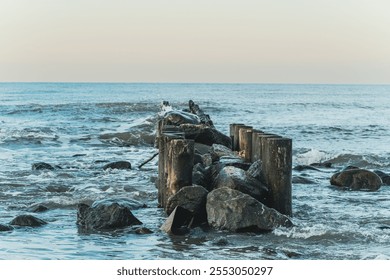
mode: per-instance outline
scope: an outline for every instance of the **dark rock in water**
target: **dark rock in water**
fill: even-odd
[[[160,229],[165,232],[171,234],[178,235],[182,235],[188,233],[190,228],[192,224],[193,217],[192,213],[184,208],[177,206],[172,212]]]
[[[350,170],[343,171],[336,173],[331,177],[330,182],[333,185],[340,187],[346,188],[352,190],[376,191],[380,188],[382,184],[382,180],[378,175],[373,172],[363,169],[348,169]]]
[[[293,168],[293,169],[297,171],[311,170],[316,171],[320,171],[319,169],[314,167],[315,166],[307,165],[298,165]]]
[[[260,160],[258,160],[252,163],[252,164],[246,172],[246,175],[253,178],[261,181],[262,180],[261,176],[262,172],[262,161]]]
[[[206,208],[206,200],[208,192],[204,187],[195,185],[187,186],[182,188],[175,194],[168,199],[167,208],[167,212],[168,216],[178,206],[179,206],[189,211],[195,218],[193,223],[198,224],[207,221],[205,206]]]
[[[12,231],[13,229],[13,227],[8,225],[0,224],[0,232],[7,231]]]
[[[292,183],[295,184],[315,184],[316,182],[307,178],[300,176],[293,176],[292,179]]]
[[[383,185],[385,185],[390,186],[390,175],[384,172],[377,170],[375,170],[374,173],[376,173],[382,180]]]
[[[62,185],[54,185],[52,184],[50,185],[45,188],[46,190],[46,191],[54,193],[62,193],[70,191],[71,187]]]
[[[128,207],[122,206],[117,203],[107,204],[102,203],[91,207],[85,204],[78,204],[77,225],[84,229],[89,230],[111,230],[125,227],[133,225],[143,224],[133,215]]]
[[[116,161],[118,162],[114,162],[104,165],[103,168],[104,170],[111,169],[119,169],[126,170],[131,169],[131,163],[127,161]]]
[[[43,162],[40,162],[32,164],[32,170],[54,170],[55,168],[51,165],[47,163]]]
[[[273,209],[266,206],[252,197],[239,191],[227,188],[220,188],[213,191],[208,194],[206,207],[209,226],[219,229],[224,229],[232,231],[270,231],[280,226],[288,227],[293,225],[289,218]]]
[[[214,189],[222,188],[226,187],[232,189],[237,190],[243,193],[247,194],[264,203],[267,201],[268,193],[268,188],[258,180],[252,177],[246,175],[246,173],[244,170],[237,168],[233,166],[225,166],[219,173],[214,182]]]
[[[38,213],[48,211],[49,209],[49,208],[41,204],[37,204],[39,205],[34,205],[28,208],[27,210],[30,212]]]
[[[211,127],[204,124],[180,124],[180,130],[184,132],[186,139],[192,139],[196,142],[211,146],[211,145],[216,144],[220,144],[225,146],[229,148],[232,146],[231,139],[229,136],[225,135],[214,128]]]
[[[31,215],[20,215],[13,219],[10,223],[12,225],[21,226],[34,227],[38,227],[46,224],[48,223],[44,221]]]
[[[88,155],[86,154],[76,154],[72,155],[72,157],[82,157]]]
[[[144,227],[139,227],[141,228],[137,228],[135,231],[136,234],[151,234],[154,232],[149,229]]]
[[[318,163],[314,163],[310,164],[310,166],[324,168],[330,168],[332,167],[332,163],[330,162],[320,162]]]

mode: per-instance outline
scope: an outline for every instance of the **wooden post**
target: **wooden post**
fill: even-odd
[[[259,154],[259,138],[258,136],[262,134],[264,134],[264,132],[260,130],[253,129],[252,134],[252,140],[251,157],[251,162],[254,162],[260,158],[258,158]]]
[[[179,128],[175,126],[165,125],[163,123],[163,119],[158,125],[158,146],[159,150],[158,173],[158,201],[159,207],[165,207],[168,198],[166,197],[165,192],[167,185],[167,170],[168,152],[169,142],[173,139],[184,139],[184,133],[181,132]]]
[[[275,209],[281,213],[292,217],[292,140],[287,138],[277,137],[264,137],[264,148],[262,157],[263,161],[265,183],[270,189],[270,207]]]
[[[165,169],[167,172],[167,182],[165,191],[163,207],[166,208],[168,199],[184,186],[188,186],[192,185],[192,172],[193,168],[194,148],[195,140],[179,139],[173,139],[168,142],[167,148],[168,152],[167,154],[167,158],[165,162]]]
[[[251,162],[252,146],[252,134],[253,130],[254,129],[250,128],[241,127],[239,130],[239,150],[244,152],[244,158],[245,162]]]
[[[251,129],[253,127],[240,124],[236,124],[234,127],[234,132],[233,141],[234,139],[233,151],[240,151],[239,130],[240,131],[241,128]]]
[[[233,151],[237,151],[238,149],[238,138],[235,138],[236,125],[237,126],[244,126],[244,124],[239,124],[233,123],[235,124],[230,124],[229,129],[230,127],[230,136],[232,140],[232,149]]]

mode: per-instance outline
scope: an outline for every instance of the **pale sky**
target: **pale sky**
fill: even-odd
[[[70,82],[213,82],[290,83],[390,83],[390,0],[165,0],[0,0],[0,82],[27,81]]]

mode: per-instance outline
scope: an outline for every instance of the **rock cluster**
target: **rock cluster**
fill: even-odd
[[[251,163],[244,162],[237,152],[231,151],[232,143],[231,138],[216,130],[208,116],[195,104],[190,100],[190,108],[187,112],[179,111],[171,111],[165,115],[164,124],[169,125],[176,125],[186,138],[195,140],[195,146],[194,163],[192,171],[192,185],[183,187],[169,197],[165,209],[169,217],[160,229],[170,234],[184,234],[192,227],[199,225],[204,225],[219,229],[233,231],[253,231],[258,232],[269,231],[282,226],[292,226],[291,219],[275,210],[266,206],[269,199],[268,187],[262,181],[262,161]],[[196,106],[196,111],[191,109]]]

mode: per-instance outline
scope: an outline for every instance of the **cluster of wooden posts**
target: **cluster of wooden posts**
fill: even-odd
[[[254,162],[261,159],[262,165],[262,179],[265,185],[268,186],[270,193],[270,201],[268,206],[275,209],[284,215],[292,216],[292,139],[254,129],[253,127],[242,124],[230,124],[230,135],[232,139],[232,147],[233,151],[240,151],[246,162]]]
[[[275,209],[285,215],[292,216],[292,140],[273,134],[266,133],[243,124],[230,124],[230,134],[232,141],[232,151],[238,151],[246,162],[254,162],[258,160],[262,160],[262,180],[269,189],[270,197],[268,206]],[[159,160],[158,167],[159,171],[158,182],[158,200],[161,207],[166,208],[169,197],[177,192],[182,187],[192,185],[192,175],[195,145],[194,140],[186,139],[184,133],[180,131],[180,127],[164,125],[162,120],[159,123],[157,139],[159,150]]]

